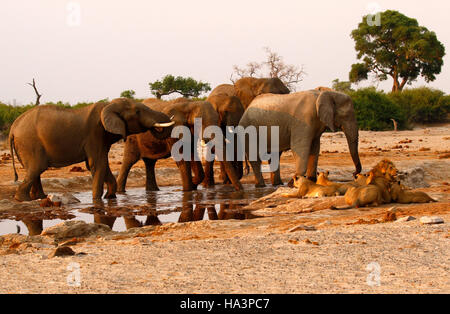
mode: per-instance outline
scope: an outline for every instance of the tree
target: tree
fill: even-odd
[[[134,99],[135,93],[135,91],[133,90],[127,90],[123,91],[120,95],[120,97],[128,98],[130,99]]]
[[[363,21],[359,23],[358,28],[352,31],[351,36],[354,40],[358,59],[362,59],[362,63],[353,64],[349,76],[350,81],[354,83],[368,78],[369,73],[373,73],[378,81],[387,80],[390,76],[393,80],[392,92],[401,91],[406,84],[410,84],[422,75],[427,83],[436,79],[435,75],[440,73],[445,53],[445,49],[442,43],[438,41],[435,33],[418,24],[417,20],[406,16],[396,11],[388,10],[380,13],[381,24],[367,23],[369,16],[364,16]]]
[[[39,93],[36,86],[35,80],[33,77],[32,83],[26,83],[31,86],[32,86],[34,90],[36,95],[36,99],[35,106],[38,106],[40,103],[40,99],[42,95],[43,94],[39,94]]]
[[[237,74],[238,78],[247,77],[265,77],[278,78],[292,91],[296,91],[296,85],[302,81],[305,74],[303,66],[299,67],[298,66],[285,64],[282,57],[277,53],[272,51],[267,47],[263,48],[267,52],[267,57],[266,61],[260,62],[249,62],[245,67],[241,68],[235,65],[233,67],[234,72],[231,76],[231,80],[234,84],[233,74]]]
[[[346,93],[354,91],[351,87],[351,82],[349,81],[341,81],[338,79],[336,79],[332,81],[332,89],[337,91],[340,92]]]
[[[198,97],[202,93],[207,92],[211,90],[209,83],[205,83],[200,81],[197,81],[190,77],[185,78],[180,76],[175,77],[171,74],[167,75],[160,82],[159,80],[149,84],[151,92],[159,99],[164,95],[168,95],[174,93],[178,93],[186,97]]]

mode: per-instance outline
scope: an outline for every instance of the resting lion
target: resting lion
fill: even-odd
[[[371,172],[373,172],[376,177],[384,177],[390,181],[391,180],[395,180],[395,179],[397,175],[398,171],[393,162],[387,159],[383,159],[376,165],[372,168]]]
[[[328,179],[329,171],[325,171],[327,172],[322,172],[318,173],[318,175],[316,183],[323,186],[335,186],[340,195],[344,195],[348,189],[349,187],[354,186],[354,183],[343,183],[333,182]]]
[[[376,185],[376,180],[379,179],[385,180],[383,178],[379,178],[375,177],[373,172],[370,172],[367,178],[364,186],[355,187],[353,186],[348,189],[344,196],[345,202],[348,206],[342,207],[338,207],[332,206],[331,209],[345,209],[356,208],[364,206],[378,206],[383,204],[383,190],[380,186]]]
[[[403,204],[416,203],[420,203],[437,202],[436,200],[432,199],[429,195],[424,192],[420,191],[407,191],[402,188],[400,181],[392,184],[389,190],[393,201]]]
[[[295,176],[293,179],[294,183],[294,187],[298,188],[298,191],[294,193],[283,193],[282,196],[285,197],[297,197],[301,198],[306,197],[316,197],[335,196],[339,195],[336,186],[324,186],[316,184],[305,177],[301,176]]]

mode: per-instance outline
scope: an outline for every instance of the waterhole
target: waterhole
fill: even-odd
[[[72,194],[81,201],[72,205],[67,205],[61,208],[52,207],[44,210],[40,209],[30,210],[21,210],[20,213],[14,212],[10,213],[3,211],[0,217],[0,234],[17,233],[28,235],[37,235],[44,229],[70,219],[77,220],[82,220],[88,223],[102,223],[108,225],[115,231],[124,231],[133,227],[162,224],[170,222],[183,222],[199,220],[236,219],[244,219],[255,218],[251,213],[243,211],[243,207],[252,201],[275,191],[275,187],[256,188],[250,184],[246,184],[243,191],[235,191],[232,186],[223,185],[217,186],[213,189],[201,189],[190,192],[183,192],[179,186],[160,187],[160,191],[149,192],[142,188],[129,189],[125,194],[117,194],[117,199],[93,203],[91,191],[75,193]]]

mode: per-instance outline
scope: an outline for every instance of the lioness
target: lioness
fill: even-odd
[[[285,197],[296,197],[300,198],[307,197],[318,197],[331,196],[335,196],[339,195],[336,186],[324,186],[316,184],[305,177],[301,176],[295,176],[293,179],[294,183],[294,187],[298,188],[297,192],[293,193],[283,193],[282,196]]]
[[[405,191],[402,187],[400,181],[392,184],[389,189],[392,200],[398,203],[404,204],[415,203],[420,203],[437,202],[436,200],[432,199],[429,195],[424,192],[420,191]]]
[[[329,171],[325,171],[327,172],[322,172],[318,173],[318,175],[316,183],[323,186],[335,186],[340,195],[344,195],[348,189],[349,187],[354,186],[353,184],[349,183],[343,183],[333,182],[328,179]]]

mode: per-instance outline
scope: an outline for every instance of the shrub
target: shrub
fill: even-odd
[[[450,96],[445,96],[444,92],[436,89],[425,87],[419,87],[421,88],[406,89],[401,92],[393,93],[388,94],[388,97],[402,109],[407,119],[408,123],[429,123],[442,122],[446,121],[447,115],[450,111]]]
[[[394,102],[382,91],[377,91],[373,86],[368,88],[363,88],[353,92],[348,93],[352,98],[354,105],[359,128],[362,130],[372,130],[376,131],[381,130],[388,130],[393,129],[393,123],[391,119],[397,120],[398,125],[398,129],[403,129],[407,127],[405,115],[398,105]]]

